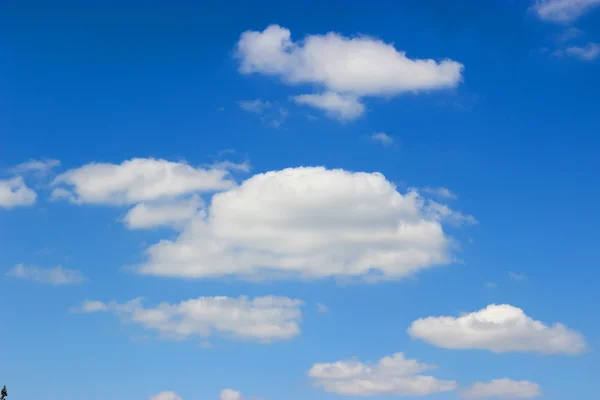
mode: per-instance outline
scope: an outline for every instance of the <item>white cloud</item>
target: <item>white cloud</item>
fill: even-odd
[[[457,199],[458,197],[457,195],[452,192],[447,188],[443,187],[425,187],[424,189],[423,187],[423,192],[440,198],[449,199]]]
[[[339,118],[350,119],[363,113],[364,108],[358,99],[364,96],[389,96],[408,92],[412,93],[456,87],[462,80],[463,64],[447,59],[440,62],[430,59],[411,59],[392,45],[375,38],[367,36],[345,37],[339,34],[331,32],[324,35],[309,35],[300,41],[292,41],[290,30],[276,25],[270,25],[263,31],[246,31],[241,35],[236,47],[236,56],[240,62],[240,72],[244,74],[258,73],[277,77],[287,84],[317,84],[327,92],[320,95],[305,95],[298,100],[325,110]],[[336,97],[328,92],[338,93]]]
[[[585,61],[592,61],[600,56],[600,44],[591,42],[585,46],[581,47],[575,46],[569,47],[564,50],[564,54]]]
[[[527,276],[523,273],[518,273],[510,271],[509,270],[508,274],[510,278],[517,281],[521,281],[527,279]]]
[[[75,169],[70,170],[56,177],[53,184],[56,188],[53,194],[53,198],[68,198],[77,203],[114,204],[131,204],[148,201],[173,198],[195,192],[220,190],[232,187],[235,183],[229,178],[227,169],[209,169],[195,168],[183,162],[170,162],[162,159],[142,158],[135,158],[119,164],[101,163],[91,163]]]
[[[190,199],[182,200],[176,200],[164,203],[142,203],[138,204],[129,211],[123,220],[129,229],[145,229],[163,226],[181,227],[198,213],[203,204],[202,198],[193,195]]]
[[[411,59],[392,45],[371,37],[363,36],[348,38],[335,33],[329,33],[325,35],[310,35],[300,42],[292,42],[290,31],[277,25],[271,25],[262,32],[248,31],[242,34],[237,45],[237,55],[241,61],[240,71],[245,74],[258,73],[276,76],[288,83],[317,83],[330,90],[340,93],[350,93],[361,96],[372,95],[391,95],[401,93],[436,89],[456,86],[461,80],[462,64],[449,60],[442,61]]]
[[[461,397],[468,399],[485,399],[489,398],[502,399],[519,399],[534,398],[541,395],[541,391],[539,385],[533,382],[527,381],[516,381],[504,378],[505,379],[498,379],[487,382],[478,382],[461,392]]]
[[[370,136],[372,140],[380,143],[384,146],[388,147],[394,144],[394,139],[390,136],[387,134],[383,132],[377,132],[379,133],[374,133]]]
[[[22,264],[17,264],[12,269],[7,272],[8,276],[20,279],[32,280],[41,283],[55,285],[68,285],[79,284],[85,281],[86,279],[80,271],[64,268],[60,265],[52,268],[46,268],[35,266],[30,266]]]
[[[8,209],[19,206],[27,206],[35,203],[37,196],[35,192],[26,185],[22,177],[15,177],[13,178],[0,180],[0,208],[4,208]]]
[[[238,163],[233,162],[226,160],[223,161],[220,161],[213,164],[211,166],[212,169],[223,170],[243,172],[249,172],[251,168],[250,162],[245,161]]]
[[[579,332],[570,329],[559,323],[548,326],[527,316],[521,309],[508,305],[491,305],[479,311],[463,315],[457,318],[448,316],[423,318],[416,321],[409,327],[408,332],[411,337],[421,339],[438,347],[452,349],[485,349],[496,353],[511,352],[533,352],[547,354],[553,354],[562,353],[572,355],[583,353],[587,348],[584,338]]]
[[[341,120],[349,120],[356,119],[364,113],[365,107],[356,96],[348,95],[343,95],[330,91],[320,94],[305,94],[292,97],[294,101],[299,104],[308,105],[325,111],[330,117]]]
[[[421,363],[415,360],[407,360],[401,352],[381,359],[375,364],[361,362],[355,359],[330,363],[322,363],[314,365],[307,374],[314,379],[316,385],[323,388],[326,392],[335,393],[347,396],[381,396],[385,395],[404,396],[422,396],[455,390],[457,386],[456,382],[439,380],[432,376],[422,375],[423,372],[435,369],[435,366]]]
[[[239,103],[240,108],[245,111],[254,113],[258,114],[262,114],[265,110],[271,108],[271,103],[268,101],[263,101],[260,99],[253,100],[241,101]]]
[[[566,23],[571,22],[577,19],[581,16],[600,4],[600,0],[536,0],[536,1],[532,8],[539,18],[546,21],[561,23]]]
[[[46,159],[36,160],[32,159],[28,161],[20,164],[13,168],[12,171],[17,174],[33,173],[40,176],[44,176],[51,172],[51,170],[59,166],[61,161],[53,159]]]
[[[162,338],[183,340],[193,336],[208,337],[218,334],[236,338],[266,342],[291,339],[300,333],[301,309],[302,301],[285,297],[266,296],[249,299],[243,296],[236,298],[219,296],[215,297],[201,297],[172,304],[164,302],[150,308],[143,307],[141,297],[122,304],[114,302],[105,303],[85,301],[77,310],[86,312],[109,311],[118,315],[128,322],[138,324],[149,330],[157,331]]]
[[[163,240],[147,248],[147,262],[135,268],[142,274],[193,278],[227,276],[255,279],[279,277],[292,278],[357,277],[371,280],[384,279],[400,279],[427,268],[451,262],[451,240],[444,232],[442,225],[446,220],[452,220],[452,213],[443,216],[415,191],[402,194],[381,174],[330,170],[320,167],[300,167],[254,175],[238,187],[216,194],[206,212],[193,219],[175,240]]]
[[[242,400],[242,394],[238,391],[237,391],[230,389],[225,389],[221,391],[219,396],[219,400]]]
[[[150,397],[149,400],[184,400],[174,392],[173,391],[169,391],[167,392],[162,392]]]
[[[79,306],[71,309],[72,312],[89,313],[99,312],[104,311],[108,311],[108,306],[102,302],[98,301],[92,301],[86,300]]]
[[[219,394],[219,400],[242,400],[243,398],[242,394],[238,391],[230,389],[223,389]],[[150,397],[149,400],[184,400],[178,395],[172,391],[162,392]]]

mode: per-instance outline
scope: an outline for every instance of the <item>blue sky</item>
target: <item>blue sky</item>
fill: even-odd
[[[0,295],[1,384],[7,384],[10,400],[41,398],[56,400],[332,399],[358,396],[381,399],[420,397],[436,399],[493,398],[596,399],[600,326],[594,311],[600,303],[597,240],[600,157],[598,102],[600,47],[600,4],[597,0],[368,2],[349,0],[276,4],[272,2],[4,2],[0,7]]]

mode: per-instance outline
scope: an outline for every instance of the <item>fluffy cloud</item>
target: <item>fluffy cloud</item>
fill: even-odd
[[[135,268],[142,274],[196,278],[234,275],[245,278],[298,277],[311,279],[329,277],[358,277],[370,280],[399,279],[434,266],[448,263],[453,259],[450,253],[451,241],[444,232],[442,225],[446,220],[454,218],[452,212],[444,209],[444,213],[413,191],[402,194],[380,173],[355,173],[342,170],[330,170],[320,167],[300,167],[258,174],[232,189],[216,194],[206,212],[193,219],[175,240],[164,240],[147,248],[147,262]]]
[[[536,0],[536,1],[532,8],[540,19],[553,22],[564,23],[572,22],[581,16],[600,4],[600,0]]]
[[[509,352],[534,352],[548,354],[564,353],[570,355],[575,355],[586,351],[587,347],[584,338],[579,332],[569,329],[562,324],[558,323],[548,326],[527,316],[521,309],[508,305],[490,305],[486,308],[457,318],[448,316],[423,318],[416,321],[409,327],[408,332],[411,337],[420,339],[439,347],[451,349],[485,349],[496,353]]]
[[[251,299],[244,297],[234,298],[220,296],[216,297],[201,297],[184,301],[177,304],[161,303],[154,307],[148,308],[143,307],[141,297],[122,304],[114,302],[105,303],[86,301],[76,310],[82,312],[113,312],[128,322],[138,324],[146,329],[156,331],[164,338],[182,340],[194,336],[207,337],[217,334],[243,339],[265,342],[291,339],[300,333],[300,326],[302,301],[285,297],[268,296]]]
[[[13,178],[0,180],[0,208],[4,208],[8,209],[19,206],[25,206],[34,204],[37,197],[36,193],[26,185],[22,177],[15,177]]]
[[[365,96],[387,96],[410,92],[417,92],[456,87],[461,82],[463,65],[457,62],[447,59],[440,62],[430,59],[411,59],[392,45],[372,37],[360,36],[349,38],[333,32],[322,35],[308,35],[301,41],[293,41],[289,30],[277,25],[270,25],[263,31],[247,31],[242,34],[236,46],[236,55],[240,63],[240,72],[244,74],[258,73],[277,77],[287,84],[316,84],[332,94],[316,95],[307,95],[301,98],[305,102],[339,116],[343,109],[347,117],[361,115],[363,108],[357,98]]]
[[[328,392],[349,396],[381,396],[385,395],[404,396],[422,396],[455,390],[457,386],[456,382],[439,380],[431,376],[422,375],[423,372],[434,369],[436,366],[420,363],[415,360],[407,360],[401,352],[382,358],[375,364],[363,363],[355,359],[351,360],[316,364],[309,370],[308,375],[315,380],[315,384]]]
[[[352,120],[362,115],[365,111],[365,107],[356,96],[350,95],[343,95],[330,91],[320,94],[307,94],[295,96],[292,98],[297,104],[308,105],[326,112],[330,117],[342,120]]]
[[[582,47],[575,46],[569,47],[564,50],[564,54],[585,61],[592,61],[600,56],[600,44],[591,42],[586,45]]]
[[[150,397],[149,400],[184,400],[174,392],[170,391],[166,392],[162,392]]]
[[[488,382],[478,382],[461,392],[461,396],[466,399],[484,399],[488,398],[503,399],[524,399],[537,397],[541,395],[540,387],[536,383],[528,381],[514,381],[506,378],[504,379],[499,379]]]
[[[153,159],[135,158],[119,164],[99,163],[91,163],[75,169],[70,170],[56,177],[53,183],[54,187],[53,198],[67,198],[77,203],[114,204],[133,204],[141,202],[172,198],[195,192],[221,190],[233,186],[234,182],[228,177],[229,173],[226,169],[209,169],[195,168],[183,162],[172,162],[160,159]]]
[[[237,391],[230,389],[225,389],[220,392],[219,400],[242,400],[242,394],[238,391]]]
[[[388,147],[394,144],[394,139],[390,136],[383,132],[377,132],[379,133],[374,133],[370,136],[372,140],[380,143],[384,146]]]
[[[19,279],[33,280],[34,281],[46,284],[57,285],[69,285],[80,284],[86,280],[84,276],[80,271],[64,268],[60,265],[52,268],[46,268],[35,266],[29,266],[22,264],[18,264],[8,271],[6,275]]]
[[[202,199],[197,196],[193,196],[189,199],[183,200],[177,200],[165,203],[148,203],[141,203],[132,208],[127,214],[124,219],[126,226],[131,229],[144,229],[162,226],[167,226],[180,227],[192,218],[198,211],[203,204]]]

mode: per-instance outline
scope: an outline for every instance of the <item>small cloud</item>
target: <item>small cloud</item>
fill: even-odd
[[[487,288],[496,288],[497,286],[497,284],[493,282],[486,282],[485,285]]]
[[[21,174],[32,173],[39,176],[45,176],[51,172],[56,167],[60,166],[60,161],[53,159],[45,159],[37,160],[31,159],[28,161],[20,164],[13,168],[12,167],[12,172],[16,174]]]
[[[530,381],[516,381],[506,378],[501,379],[497,379],[487,382],[477,382],[473,384],[468,388],[462,390],[460,396],[465,399],[529,399],[541,396],[542,392],[538,384]]]
[[[230,389],[225,389],[221,391],[219,396],[219,400],[242,400],[242,396],[241,392]]]
[[[52,190],[50,198],[51,202],[52,201],[66,200],[75,203],[77,202],[77,200],[71,191],[61,187]]]
[[[262,101],[260,98],[255,100],[250,100],[242,101],[238,102],[241,109],[248,112],[259,114],[261,114],[272,106],[269,101]]]
[[[149,400],[184,400],[178,395],[173,391],[169,391],[167,392],[162,392],[150,397]]]
[[[455,317],[444,315],[421,318],[413,322],[407,332],[413,338],[422,340],[439,348],[452,349],[473,349],[486,350],[496,353],[521,352],[533,352],[543,354],[557,354],[578,355],[589,351],[584,337],[580,332],[568,328],[562,323],[547,325],[528,316],[522,309],[506,304],[492,304],[483,309]]]
[[[210,349],[214,347],[214,346],[211,342],[207,341],[204,341],[200,343],[199,347],[203,349]]]
[[[569,23],[574,21],[600,4],[600,0],[536,0],[534,4],[531,8],[532,11],[537,14],[538,18],[545,21],[559,23]]]
[[[292,98],[298,105],[305,105],[325,111],[329,117],[343,121],[348,121],[353,120],[363,115],[365,111],[365,107],[356,96],[339,94],[334,92],[329,91],[321,94],[309,94],[299,95]]]
[[[600,56],[600,44],[591,42],[582,47],[574,46],[566,48],[562,54],[572,57],[576,58],[583,61],[592,61]]]
[[[372,140],[381,144],[386,147],[388,147],[394,144],[394,139],[390,136],[387,134],[383,132],[372,133],[371,138]]]
[[[224,161],[220,161],[212,164],[210,168],[216,169],[220,169],[229,171],[248,172],[250,171],[251,167],[250,163],[248,161],[244,161],[240,163],[231,162],[231,161],[226,160]]]
[[[90,313],[106,311],[108,310],[108,306],[104,303],[99,301],[93,301],[85,300],[81,305],[77,307],[71,308],[70,312],[81,313]]]
[[[327,313],[329,311],[328,307],[321,303],[317,303],[316,305],[318,313]]]
[[[0,179],[0,208],[10,209],[21,206],[30,206],[34,204],[38,194],[32,189],[28,187],[21,176],[20,176],[8,179]]]
[[[52,268],[46,268],[35,266],[29,266],[22,264],[18,264],[6,273],[6,275],[14,278],[21,279],[32,280],[41,283],[53,285],[73,285],[83,283],[86,279],[80,271],[64,268],[59,265]]]
[[[510,278],[516,281],[522,281],[526,279],[527,279],[527,277],[526,275],[522,273],[518,273],[510,271],[508,273]]]
[[[217,155],[217,157],[220,157],[226,154],[234,154],[236,153],[235,149],[231,148],[226,148],[228,149],[221,150]]]
[[[305,302],[300,300],[283,297],[264,296],[251,299],[243,296],[236,298],[218,296],[214,297],[202,297],[186,300],[177,304],[161,303],[153,307],[143,307],[144,298],[137,298],[121,303],[115,302],[86,301],[71,311],[85,313],[110,312],[125,322],[139,325],[147,330],[158,333],[160,339],[182,341],[198,335],[204,341],[209,340],[211,336],[220,334],[227,337],[269,343],[279,340],[288,340],[300,334],[301,308]]]
[[[459,197],[458,196],[445,187],[426,187],[422,189],[423,192],[437,197],[448,199],[456,199]]]

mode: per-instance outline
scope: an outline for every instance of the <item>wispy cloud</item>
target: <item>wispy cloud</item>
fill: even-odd
[[[381,144],[386,147],[390,147],[391,146],[395,143],[394,138],[387,134],[383,132],[372,133],[371,138],[372,140]]]
[[[541,20],[558,23],[569,23],[574,21],[590,11],[597,6],[600,5],[600,0],[536,0],[531,9]]]
[[[230,337],[267,343],[279,340],[288,340],[300,334],[301,308],[304,303],[296,299],[268,296],[251,299],[244,297],[233,298],[218,296],[216,297],[201,297],[172,304],[164,302],[154,307],[147,308],[142,305],[144,298],[138,298],[122,303],[112,302],[86,301],[71,311],[85,313],[109,312],[119,316],[122,320],[140,325],[148,330],[157,332],[162,339],[184,340],[192,336],[199,336],[206,339],[211,336],[219,334]]]
[[[39,176],[44,176],[50,173],[56,167],[60,166],[60,161],[53,159],[44,159],[38,160],[30,159],[30,160],[20,164],[10,170],[16,174],[20,174],[33,173]]]
[[[572,46],[556,53],[556,55],[563,55],[572,57],[584,61],[592,61],[600,56],[600,43],[589,42],[584,46]]]
[[[510,278],[516,281],[522,281],[526,279],[527,279],[527,277],[526,275],[522,273],[518,273],[511,271],[509,271],[508,274]]]
[[[262,114],[266,110],[272,107],[272,104],[268,101],[264,101],[260,99],[253,100],[247,100],[239,101],[238,103],[241,109],[245,111],[258,114]]]
[[[80,271],[66,268],[59,265],[52,268],[46,268],[35,266],[30,266],[22,264],[18,264],[8,271],[6,275],[17,279],[32,280],[41,283],[59,286],[60,285],[74,285],[83,283],[86,279]]]
[[[422,189],[423,192],[434,196],[446,199],[456,199],[459,197],[458,196],[447,188],[445,187],[426,187]]]

